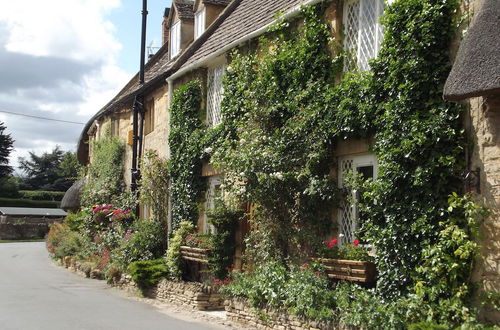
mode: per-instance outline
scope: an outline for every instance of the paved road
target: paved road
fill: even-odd
[[[46,329],[55,330],[86,329],[91,330],[106,329],[118,329],[122,330],[135,329],[145,330],[154,329],[222,329],[222,326],[182,321],[159,312],[155,307],[129,298],[121,291],[107,287],[104,281],[91,280],[81,277],[55,265],[48,257],[44,243],[2,243],[0,247],[0,330],[42,330]]]

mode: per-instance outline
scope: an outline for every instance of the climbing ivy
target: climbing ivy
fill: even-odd
[[[169,136],[169,144],[171,152],[170,164],[171,188],[170,186],[171,197],[172,231],[176,231],[181,221],[189,221],[195,224],[197,220],[198,212],[198,206],[205,184],[201,177],[201,173],[202,161],[201,157],[202,151],[202,140],[204,135],[204,131],[200,117],[202,95],[199,81],[192,81],[178,88],[174,93],[171,108],[171,128]]]

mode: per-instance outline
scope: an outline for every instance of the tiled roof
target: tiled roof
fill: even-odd
[[[472,97],[489,95],[494,94],[500,94],[500,53],[499,49],[500,41],[500,0],[484,0],[483,4],[476,15],[468,32],[461,44],[454,64],[444,88],[444,98],[453,101],[457,101]]]
[[[208,38],[204,44],[200,46],[188,60],[182,65],[181,69],[201,60],[207,57],[224,46],[229,44],[261,28],[274,21],[277,12],[285,12],[304,2],[303,0],[277,0],[273,1],[267,0],[241,0],[239,4],[233,11]]]
[[[67,215],[65,211],[61,209],[51,208],[31,208],[9,207],[0,207],[0,214],[6,215],[21,216],[56,216],[63,217]]]
[[[203,3],[215,5],[219,5],[224,6],[228,5],[231,1],[232,0],[202,0]]]
[[[174,0],[174,5],[177,10],[179,17],[179,18],[184,19],[193,20],[194,18],[193,5],[194,7],[194,1],[184,0]]]

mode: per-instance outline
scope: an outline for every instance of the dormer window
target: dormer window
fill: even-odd
[[[196,39],[200,37],[203,33],[205,30],[205,26],[206,22],[205,15],[206,12],[205,7],[195,14],[195,33],[194,38]]]
[[[176,56],[180,53],[181,39],[181,22],[179,21],[173,25],[171,29],[170,46],[170,58],[174,58]]]
[[[369,70],[369,60],[377,56],[383,36],[383,30],[378,18],[383,14],[384,8],[384,0],[347,0],[344,5],[343,21],[344,25],[344,48],[346,52],[346,59],[344,65],[344,72],[355,70],[364,71]]]

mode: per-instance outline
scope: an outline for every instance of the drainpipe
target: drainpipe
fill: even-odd
[[[139,130],[139,113],[143,114],[144,107],[143,96],[139,94],[134,101],[133,110],[133,150],[132,155],[131,178],[131,188],[134,193],[137,189],[137,181],[140,175],[138,167],[138,156],[141,152],[142,146],[142,129],[144,116],[141,114],[141,126]],[[146,38],[147,10],[147,0],[143,0],[142,18],[141,41],[140,67],[139,76],[139,84],[144,85],[145,48]]]

